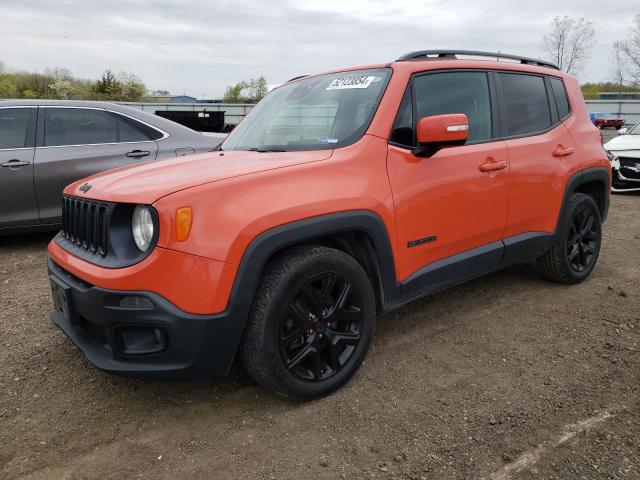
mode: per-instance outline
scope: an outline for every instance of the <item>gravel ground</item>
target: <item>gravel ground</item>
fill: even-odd
[[[328,398],[305,404],[288,403],[259,388],[237,367],[227,379],[205,382],[162,383],[114,377],[95,370],[49,319],[51,304],[45,266],[47,235],[0,238],[0,479],[240,478],[245,479],[358,478],[439,479],[636,479],[640,478],[640,345],[640,195],[614,195],[600,259],[592,277],[582,284],[570,287],[547,283],[526,267],[513,268],[415,302],[379,320],[374,344],[362,369],[346,387]]]

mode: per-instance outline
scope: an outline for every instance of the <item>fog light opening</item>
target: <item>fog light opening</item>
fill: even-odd
[[[165,330],[161,327],[149,326],[131,326],[125,325],[116,328],[116,337],[120,345],[123,354],[132,355],[138,355],[155,353],[159,353],[167,348],[167,335]]]

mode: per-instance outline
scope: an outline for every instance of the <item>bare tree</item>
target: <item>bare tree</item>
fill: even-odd
[[[611,59],[613,78],[613,80],[618,86],[621,92],[628,81],[628,60],[622,46],[620,41],[614,42],[613,51],[613,55]]]
[[[593,46],[595,37],[595,30],[592,23],[582,18],[576,19],[565,16],[563,17],[555,17],[551,23],[551,30],[543,38],[542,45],[543,55],[549,60],[553,62],[562,70],[571,74],[578,75],[590,57],[590,51]]]
[[[630,64],[628,71],[636,86],[640,86],[640,14],[637,14],[634,19],[627,39],[616,42],[616,47]]]

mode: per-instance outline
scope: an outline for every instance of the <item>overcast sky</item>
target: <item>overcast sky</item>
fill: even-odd
[[[278,84],[294,76],[354,65],[388,62],[409,51],[421,49],[450,48],[499,51],[535,57],[540,55],[541,38],[555,15],[583,16],[595,24],[596,43],[591,60],[580,77],[584,81],[608,80],[611,76],[610,54],[613,42],[625,36],[635,14],[640,13],[639,0],[618,0],[611,2],[583,0],[494,0],[490,1],[458,0],[203,0],[199,1],[159,0],[148,1],[100,0],[0,0],[0,61],[13,70],[41,71],[48,67],[66,67],[79,77],[98,78],[105,68],[136,73],[150,89],[167,89],[173,94],[187,94],[199,97],[221,96],[226,85],[264,74],[269,84]]]

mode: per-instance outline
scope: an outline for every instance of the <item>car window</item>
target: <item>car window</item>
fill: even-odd
[[[133,142],[148,141],[149,137],[136,128],[125,121],[119,119],[117,120],[118,126],[118,142]]]
[[[400,145],[412,147],[414,143],[413,116],[413,111],[411,97],[411,88],[408,88],[401,102],[394,124],[390,138],[390,142]]]
[[[428,74],[416,77],[413,84],[413,100],[415,104],[416,117],[414,123],[424,116],[459,113],[467,115],[469,123],[469,130],[468,141],[480,141],[490,139],[492,129],[490,95],[487,74],[483,72],[443,72],[445,73]]]
[[[233,131],[221,146],[222,150],[258,150],[297,151],[331,149],[339,148],[352,144],[363,136],[371,121],[391,75],[391,68],[382,68],[334,73],[300,79],[286,84],[273,90],[251,110],[247,116]]]
[[[149,140],[147,136],[127,123],[102,110],[77,108],[46,108],[44,119],[44,146],[82,145],[145,141]]]
[[[568,116],[570,112],[570,108],[568,99],[566,91],[563,83],[561,79],[553,77],[551,77],[550,80],[558,111],[559,118],[563,119]]]
[[[32,108],[4,108],[0,110],[0,149],[23,148],[27,146],[27,134]]]
[[[498,75],[502,92],[502,98],[505,114],[505,136],[512,136],[536,133],[548,129],[552,124],[551,114],[543,77],[523,74],[499,73]]]
[[[285,108],[276,114],[271,122],[266,128],[264,140],[265,145],[283,145],[294,144],[299,141],[312,139],[316,142],[320,143],[322,139],[331,137],[335,122],[338,109],[338,104],[335,100],[316,104],[292,105]]]

